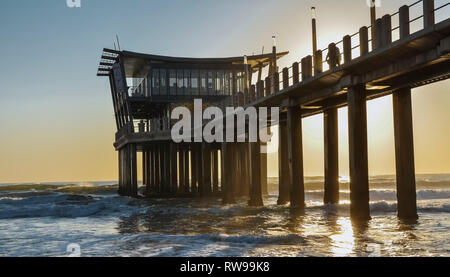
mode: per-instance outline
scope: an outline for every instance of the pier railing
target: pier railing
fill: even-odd
[[[435,8],[435,0],[420,0],[408,5],[404,5],[396,12],[392,14],[387,14],[377,20],[373,25],[361,27],[358,32],[344,36],[342,40],[330,44],[325,48],[317,51],[314,56],[310,55],[303,58],[299,61],[294,62],[291,66],[282,68],[280,71],[268,75],[265,79],[258,82],[245,91],[243,95],[234,95],[232,100],[227,99],[224,103],[238,103],[243,100],[244,104],[249,104],[257,100],[263,99],[273,94],[305,81],[321,74],[325,74],[337,69],[341,66],[351,62],[378,49],[382,48],[396,41],[427,28],[431,28],[436,23],[440,22],[449,18],[450,10],[450,1],[446,1]],[[435,20],[438,14],[442,15],[443,20]],[[419,14],[411,18],[410,14]]]

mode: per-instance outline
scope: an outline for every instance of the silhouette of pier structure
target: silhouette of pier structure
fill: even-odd
[[[249,206],[263,206],[263,196],[267,191],[267,154],[261,153],[261,142],[192,142],[174,143],[170,131],[174,123],[170,116],[174,107],[183,106],[193,109],[193,99],[202,99],[204,107],[217,106],[224,110],[226,106],[259,107],[279,107],[281,112],[278,124],[279,132],[279,204],[289,204],[294,209],[305,210],[302,133],[302,118],[324,113],[324,203],[339,204],[338,119],[337,108],[348,106],[350,181],[350,210],[352,218],[365,220],[370,218],[366,101],[388,95],[393,95],[393,103],[398,213],[399,218],[410,219],[417,218],[411,89],[450,78],[450,23],[448,2],[437,7],[434,0],[422,0],[400,7],[397,13],[381,16],[369,27],[363,26],[354,34],[344,36],[342,40],[303,58],[289,67],[278,70],[277,61],[289,52],[278,53],[274,45],[272,53],[232,58],[179,58],[104,49],[97,75],[109,77],[117,130],[114,146],[118,152],[119,182],[119,193],[128,196],[138,196],[137,153],[142,152],[143,183],[149,196],[198,196],[221,195],[224,203],[233,203],[236,196],[249,196]],[[435,13],[446,10],[446,19],[436,22]],[[421,15],[412,18],[409,11],[420,7]],[[423,26],[412,33],[412,25],[422,22]],[[268,66],[268,76],[263,79],[263,70]]]

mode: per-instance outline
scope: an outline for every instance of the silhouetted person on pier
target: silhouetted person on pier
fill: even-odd
[[[335,56],[331,57],[330,56],[330,52],[327,53],[326,60],[329,66],[329,68],[332,68],[336,66],[339,66],[341,61],[341,55],[340,51],[338,47],[334,47],[335,49]]]

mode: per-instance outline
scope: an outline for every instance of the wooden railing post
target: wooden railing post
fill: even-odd
[[[298,62],[294,62],[292,66],[293,74],[293,82],[294,84],[299,83],[299,64]]]
[[[343,45],[344,59],[344,63],[347,63],[351,61],[352,59],[351,38],[349,35],[345,35],[343,39]]]
[[[280,84],[279,77],[279,75],[280,77],[279,72],[275,72],[273,75],[273,86],[274,90],[273,93],[275,93],[279,92],[280,88],[279,84]]]
[[[256,93],[257,99],[265,98],[264,97],[264,82],[265,81],[261,80],[257,82],[257,95]]]
[[[285,89],[289,87],[289,73],[288,68],[283,68],[282,74],[283,76],[283,89]]]
[[[306,56],[308,57],[303,58],[301,62],[302,74],[302,81],[304,81],[312,77],[312,57],[310,56]]]
[[[265,92],[264,96],[267,96],[271,94],[271,79],[269,76],[265,78]]]
[[[250,102],[254,102],[256,99],[256,87],[255,85],[251,85],[250,90]]]
[[[410,35],[409,13],[409,8],[406,4],[399,9],[399,21],[400,35],[400,39],[403,38],[404,38]]]
[[[361,27],[359,31],[360,49],[360,56],[362,56],[368,53],[369,52],[368,33],[368,29],[365,25],[364,27]]]
[[[371,28],[374,28],[374,36],[372,39],[374,42],[374,50],[380,48],[382,45],[382,38],[381,40],[382,34],[382,21],[381,19],[377,19],[375,22],[374,26]]]
[[[323,55],[321,50],[317,50],[314,56],[314,75],[317,75],[323,72]]]
[[[382,18],[382,45],[384,46],[389,44],[392,43],[392,30],[391,32],[392,27],[391,16],[389,15],[384,15]]]
[[[424,0],[423,2],[423,6],[424,24],[424,28],[426,28],[434,25],[435,23],[435,16],[434,9],[435,5],[434,0]]]

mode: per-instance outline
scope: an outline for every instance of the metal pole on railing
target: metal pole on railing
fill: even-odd
[[[311,7],[312,17],[312,35],[313,53],[313,57],[317,51],[317,37],[316,20],[316,9],[315,7]]]
[[[376,5],[375,0],[370,0],[371,2],[370,8],[371,24],[372,28],[371,29],[372,45],[372,49],[375,49],[375,39],[374,41],[375,34],[375,30],[374,26],[376,21]]]

